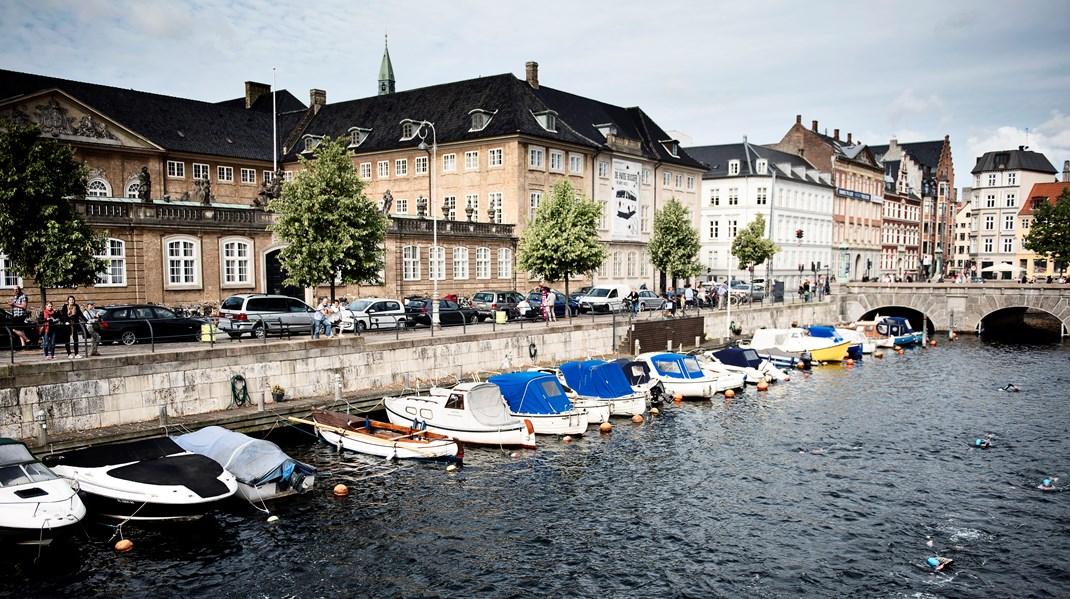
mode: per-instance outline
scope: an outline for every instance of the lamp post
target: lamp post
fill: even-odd
[[[841,250],[842,258],[842,262],[841,277],[843,282],[847,282],[849,278],[849,274],[850,270],[848,246],[845,242],[841,242],[839,249]]]
[[[936,247],[935,254],[935,273],[938,277],[942,275],[942,265],[943,251],[941,243],[938,242]]]
[[[433,223],[433,235],[431,264],[438,264],[439,248],[437,242],[437,212],[434,206],[436,195],[437,143],[437,134],[433,123],[425,120],[417,121],[410,119],[404,119],[399,123],[403,126],[408,125],[416,127],[412,137],[420,137],[418,148],[425,151],[429,148],[426,143],[427,128],[431,130],[432,140],[431,148],[432,156],[430,168],[431,194],[430,207]],[[436,267],[435,276],[431,278],[433,283],[432,314],[432,327],[438,327],[440,323],[440,314],[438,280],[441,274]]]

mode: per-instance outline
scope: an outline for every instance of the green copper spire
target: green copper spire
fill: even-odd
[[[379,75],[379,83],[378,94],[381,95],[391,94],[395,92],[395,80],[388,49],[386,36],[384,36],[384,53]]]

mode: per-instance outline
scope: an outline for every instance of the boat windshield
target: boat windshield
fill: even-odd
[[[679,363],[673,360],[655,360],[654,365],[659,373],[668,374],[673,374],[682,375],[683,372]]]
[[[28,462],[28,463],[12,465],[0,467],[0,487],[8,487],[17,485],[41,482],[55,479],[58,477],[45,466],[38,462]]]

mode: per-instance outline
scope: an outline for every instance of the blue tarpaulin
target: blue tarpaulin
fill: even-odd
[[[698,362],[696,357],[672,353],[662,353],[654,355],[650,359],[658,376],[664,377],[690,380],[707,378]]]
[[[720,362],[728,366],[758,368],[761,366],[762,359],[758,356],[757,351],[747,348],[729,347],[713,352],[713,356],[717,358]]]
[[[635,392],[620,366],[616,363],[599,360],[587,360],[563,364],[560,368],[570,387],[583,396],[590,397],[613,399],[630,395]]]
[[[559,414],[572,410],[573,406],[555,376],[541,372],[517,372],[491,376],[487,381],[498,386],[512,413],[517,414]]]
[[[808,326],[808,331],[812,337],[823,338],[829,338],[838,341],[842,341],[843,339],[839,334],[834,327],[823,325]]]

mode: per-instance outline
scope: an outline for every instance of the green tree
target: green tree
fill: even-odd
[[[381,283],[381,273],[384,269],[384,242],[388,220],[363,193],[364,184],[359,177],[352,162],[352,155],[343,139],[334,140],[325,137],[313,152],[313,158],[300,157],[302,168],[292,181],[283,185],[281,197],[270,201],[267,208],[276,213],[275,221],[269,229],[290,244],[280,252],[280,263],[287,273],[286,283],[303,287],[314,287],[329,281],[331,299],[335,296],[336,278],[344,284]]]
[[[697,258],[699,250],[699,233],[693,225],[686,207],[674,197],[654,216],[654,229],[648,249],[652,263],[656,269],[668,274],[671,280],[690,277],[702,272],[702,267]]]
[[[519,244],[519,267],[551,281],[564,280],[566,297],[569,293],[569,277],[574,274],[591,272],[606,260],[607,252],[597,233],[597,224],[602,208],[596,202],[577,196],[577,189],[567,181],[562,181],[554,185],[549,196],[536,210],[534,221],[522,232]]]
[[[1049,256],[1061,270],[1065,270],[1070,254],[1070,185],[1063,188],[1055,203],[1046,202],[1034,210],[1030,231],[1025,239],[1025,247],[1038,254]]]
[[[766,238],[764,217],[760,212],[752,222],[739,232],[733,241],[731,248],[732,255],[736,257],[739,262],[738,269],[743,270],[753,266],[757,266],[771,259],[780,249],[772,240]]]
[[[46,301],[46,288],[90,286],[106,266],[106,261],[93,257],[103,252],[105,236],[95,234],[71,203],[71,199],[84,197],[87,180],[87,167],[76,160],[73,148],[50,139],[40,137],[40,126],[6,123],[0,137],[0,232],[0,249],[9,261],[14,272],[33,279],[41,290],[42,304]]]

